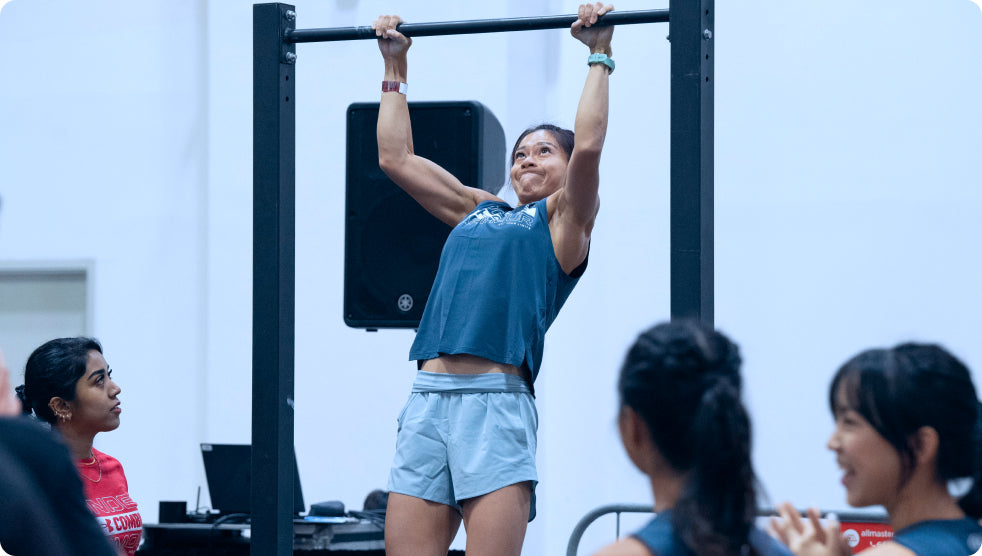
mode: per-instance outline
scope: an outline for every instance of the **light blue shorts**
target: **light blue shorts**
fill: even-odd
[[[532,488],[529,521],[535,517],[535,487],[538,481],[535,463],[538,417],[533,398],[526,382],[520,377],[502,373],[463,375],[419,371],[409,398],[398,419],[396,451],[388,482],[389,491],[448,505],[460,511],[460,501],[483,495],[513,484],[530,481]]]

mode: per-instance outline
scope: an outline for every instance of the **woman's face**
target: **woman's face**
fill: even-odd
[[[841,481],[847,492],[847,501],[851,506],[860,507],[875,505],[884,505],[889,509],[901,486],[902,465],[900,456],[894,447],[859,413],[851,407],[843,388],[841,385],[836,395],[835,420],[835,430],[828,441],[828,448],[836,453],[837,463],[844,473]]]
[[[111,379],[111,371],[102,354],[95,350],[89,350],[85,374],[76,382],[76,398],[70,403],[72,412],[71,423],[73,428],[89,431],[94,433],[111,431],[117,428],[120,422],[120,402],[117,397],[121,390]]]
[[[563,186],[568,162],[568,158],[551,132],[544,130],[538,130],[524,136],[515,152],[510,173],[512,186],[522,204],[545,198]]]

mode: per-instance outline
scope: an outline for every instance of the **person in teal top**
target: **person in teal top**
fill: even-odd
[[[959,359],[937,344],[904,343],[891,348],[865,350],[846,362],[833,377],[828,399],[836,425],[827,445],[836,455],[849,505],[857,507],[880,505],[886,509],[894,537],[889,541],[863,551],[862,554],[892,556],[968,555],[977,553],[982,545],[982,465],[979,403],[969,370]],[[822,524],[817,509],[809,509],[805,521],[789,503],[779,506],[781,518],[772,520],[772,530],[798,555],[846,555],[853,554],[834,519]],[[949,483],[957,479],[972,479],[969,490],[956,497],[949,489]]]
[[[790,551],[754,525],[757,514],[757,482],[751,459],[751,422],[742,401],[741,357],[737,346],[721,332],[695,320],[680,320],[656,325],[640,334],[628,351],[617,382],[621,405],[618,419],[622,442],[631,461],[649,478],[656,517],[635,533],[600,550],[595,556],[790,556]]]
[[[373,24],[385,66],[377,130],[380,169],[438,219],[454,227],[444,247],[438,272],[410,354],[419,369],[409,400],[399,416],[396,449],[388,486],[389,494],[384,545],[389,556],[445,555],[462,522],[466,530],[468,555],[520,555],[528,521],[535,517],[535,456],[538,419],[531,388],[540,368],[544,336],[585,268],[594,223],[599,207],[599,164],[607,128],[609,76],[614,67],[611,48],[613,27],[592,25],[614,7],[598,3],[581,5],[570,32],[587,47],[586,79],[572,132],[552,125],[534,126],[520,135],[511,154],[510,181],[521,206],[513,208],[493,194],[461,182],[445,169],[415,154],[407,100],[407,53],[413,41],[396,30],[399,16],[380,16]],[[531,50],[522,54],[534,60],[549,53]]]

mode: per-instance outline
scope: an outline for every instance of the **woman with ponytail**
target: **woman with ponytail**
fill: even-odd
[[[786,549],[754,525],[757,509],[755,476],[751,462],[751,425],[741,399],[740,357],[737,346],[721,333],[692,320],[657,325],[641,334],[628,353],[620,373],[619,390],[621,401],[619,424],[623,444],[632,462],[650,478],[656,517],[637,533],[601,550],[597,556],[698,556],[789,555]]]
[[[142,519],[136,503],[129,496],[127,479],[118,460],[94,448],[94,438],[98,433],[115,430],[120,424],[120,387],[112,380],[112,371],[104,358],[101,345],[95,339],[83,337],[53,339],[35,349],[28,359],[25,371],[25,384],[16,389],[25,413],[32,413],[49,424],[65,440],[83,484],[86,501],[109,539],[126,554],[134,556],[142,536]]]
[[[881,505],[886,509],[894,536],[892,540],[863,551],[862,554],[891,556],[964,555],[975,554],[982,545],[982,485],[979,428],[980,411],[976,392],[967,366],[939,345],[907,343],[888,349],[869,349],[848,360],[834,376],[829,392],[829,405],[835,420],[835,429],[827,444],[844,473],[841,481],[847,491],[847,502],[854,507]],[[837,523],[820,524],[816,509],[810,509],[804,522],[790,504],[783,504],[779,510],[783,520],[771,522],[775,533],[798,555],[849,555],[853,553],[842,538]],[[971,485],[961,496],[952,495],[955,480],[966,479]]]
[[[77,475],[67,449],[61,441],[31,419],[22,416],[22,407],[10,387],[10,373],[0,352],[0,554],[8,553],[20,556],[118,556],[97,524],[85,502],[81,480]]]

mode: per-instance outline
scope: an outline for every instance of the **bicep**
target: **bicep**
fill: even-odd
[[[455,176],[437,164],[425,158],[410,154],[402,163],[390,168],[383,168],[388,177],[411,196],[426,210],[440,220],[452,226],[457,224],[481,202],[485,200],[494,200],[498,198],[489,192],[462,184]]]
[[[576,224],[591,229],[599,207],[599,170],[600,150],[579,151],[575,149],[571,155],[566,175],[566,182],[562,192],[563,211],[568,212],[566,216]]]
[[[599,175],[597,165],[599,154],[592,160],[581,153],[574,151],[567,169],[566,182],[561,190],[555,194],[555,210],[550,209],[550,224],[556,256],[565,273],[570,274],[585,260],[589,247],[592,231],[599,208],[599,197],[598,193]]]

